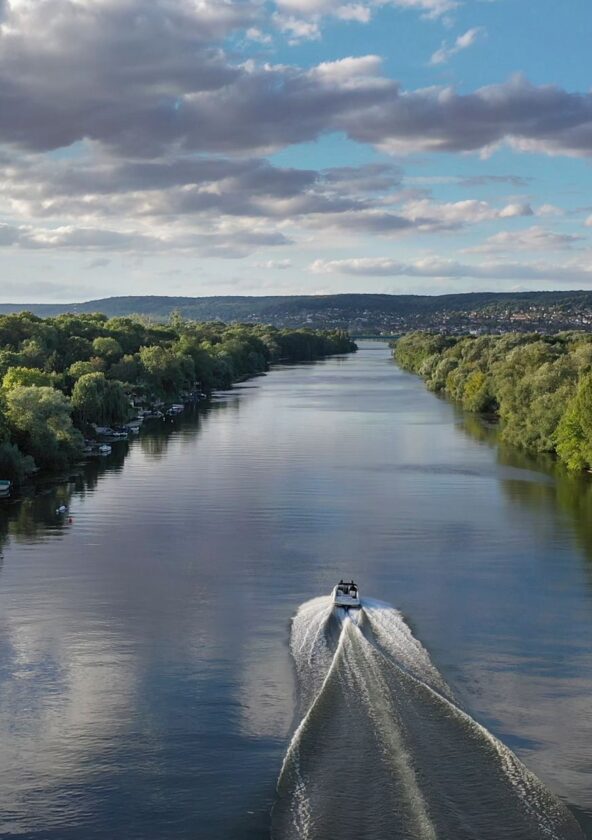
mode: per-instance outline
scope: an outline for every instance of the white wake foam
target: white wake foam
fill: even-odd
[[[278,840],[359,840],[486,840],[574,840],[583,837],[573,817],[511,751],[456,704],[451,691],[398,610],[380,601],[365,599],[360,610],[334,609],[331,597],[319,597],[302,605],[292,621],[291,646],[299,686],[299,723],[287,751],[278,783],[278,799],[273,811],[272,834]]]

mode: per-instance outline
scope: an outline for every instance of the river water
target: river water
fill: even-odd
[[[495,432],[426,391],[421,381],[395,367],[385,344],[363,342],[357,355],[283,367],[215,398],[210,405],[117,447],[111,458],[0,509],[0,836],[52,840],[249,840],[305,838],[423,839],[577,837],[566,803],[592,839],[592,480],[566,477],[552,463],[497,446]],[[341,576],[358,580],[365,608],[356,616],[335,616],[326,595]],[[69,505],[68,516],[55,513],[60,503]]]

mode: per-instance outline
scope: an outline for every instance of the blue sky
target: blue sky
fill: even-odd
[[[367,291],[437,294],[452,291],[590,288],[592,284],[592,102],[589,53],[592,7],[582,0],[560,4],[545,0],[191,0],[0,0],[0,301],[20,302],[82,300],[116,294],[277,294]]]

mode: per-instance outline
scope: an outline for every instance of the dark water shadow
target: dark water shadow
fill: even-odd
[[[145,423],[139,436],[126,441],[112,443],[112,452],[109,456],[88,460],[72,466],[66,473],[39,475],[36,480],[25,485],[7,499],[0,500],[0,557],[12,538],[21,543],[35,543],[42,538],[57,537],[66,532],[73,524],[70,511],[76,501],[84,499],[94,494],[103,478],[123,472],[125,461],[135,448],[139,447],[144,455],[157,461],[165,457],[170,440],[181,435],[191,440],[199,436],[204,427],[217,413],[238,408],[239,398],[236,396],[227,400],[208,401],[198,406],[187,408],[183,415],[172,420]],[[66,508],[65,512],[60,512],[60,508]]]
[[[525,507],[556,521],[558,525],[567,522],[572,529],[578,545],[584,555],[589,582],[592,588],[592,476],[586,473],[574,473],[567,470],[553,455],[533,453],[510,446],[500,439],[499,426],[495,423],[455,408],[455,417],[458,428],[469,437],[495,450],[498,464],[500,468],[499,476],[503,490],[513,505]]]

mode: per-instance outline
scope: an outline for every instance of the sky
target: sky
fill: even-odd
[[[587,0],[299,0],[0,0],[0,302],[73,302],[115,295],[245,295],[363,292],[437,294],[452,292],[592,288],[592,111],[591,73],[592,4]]]

